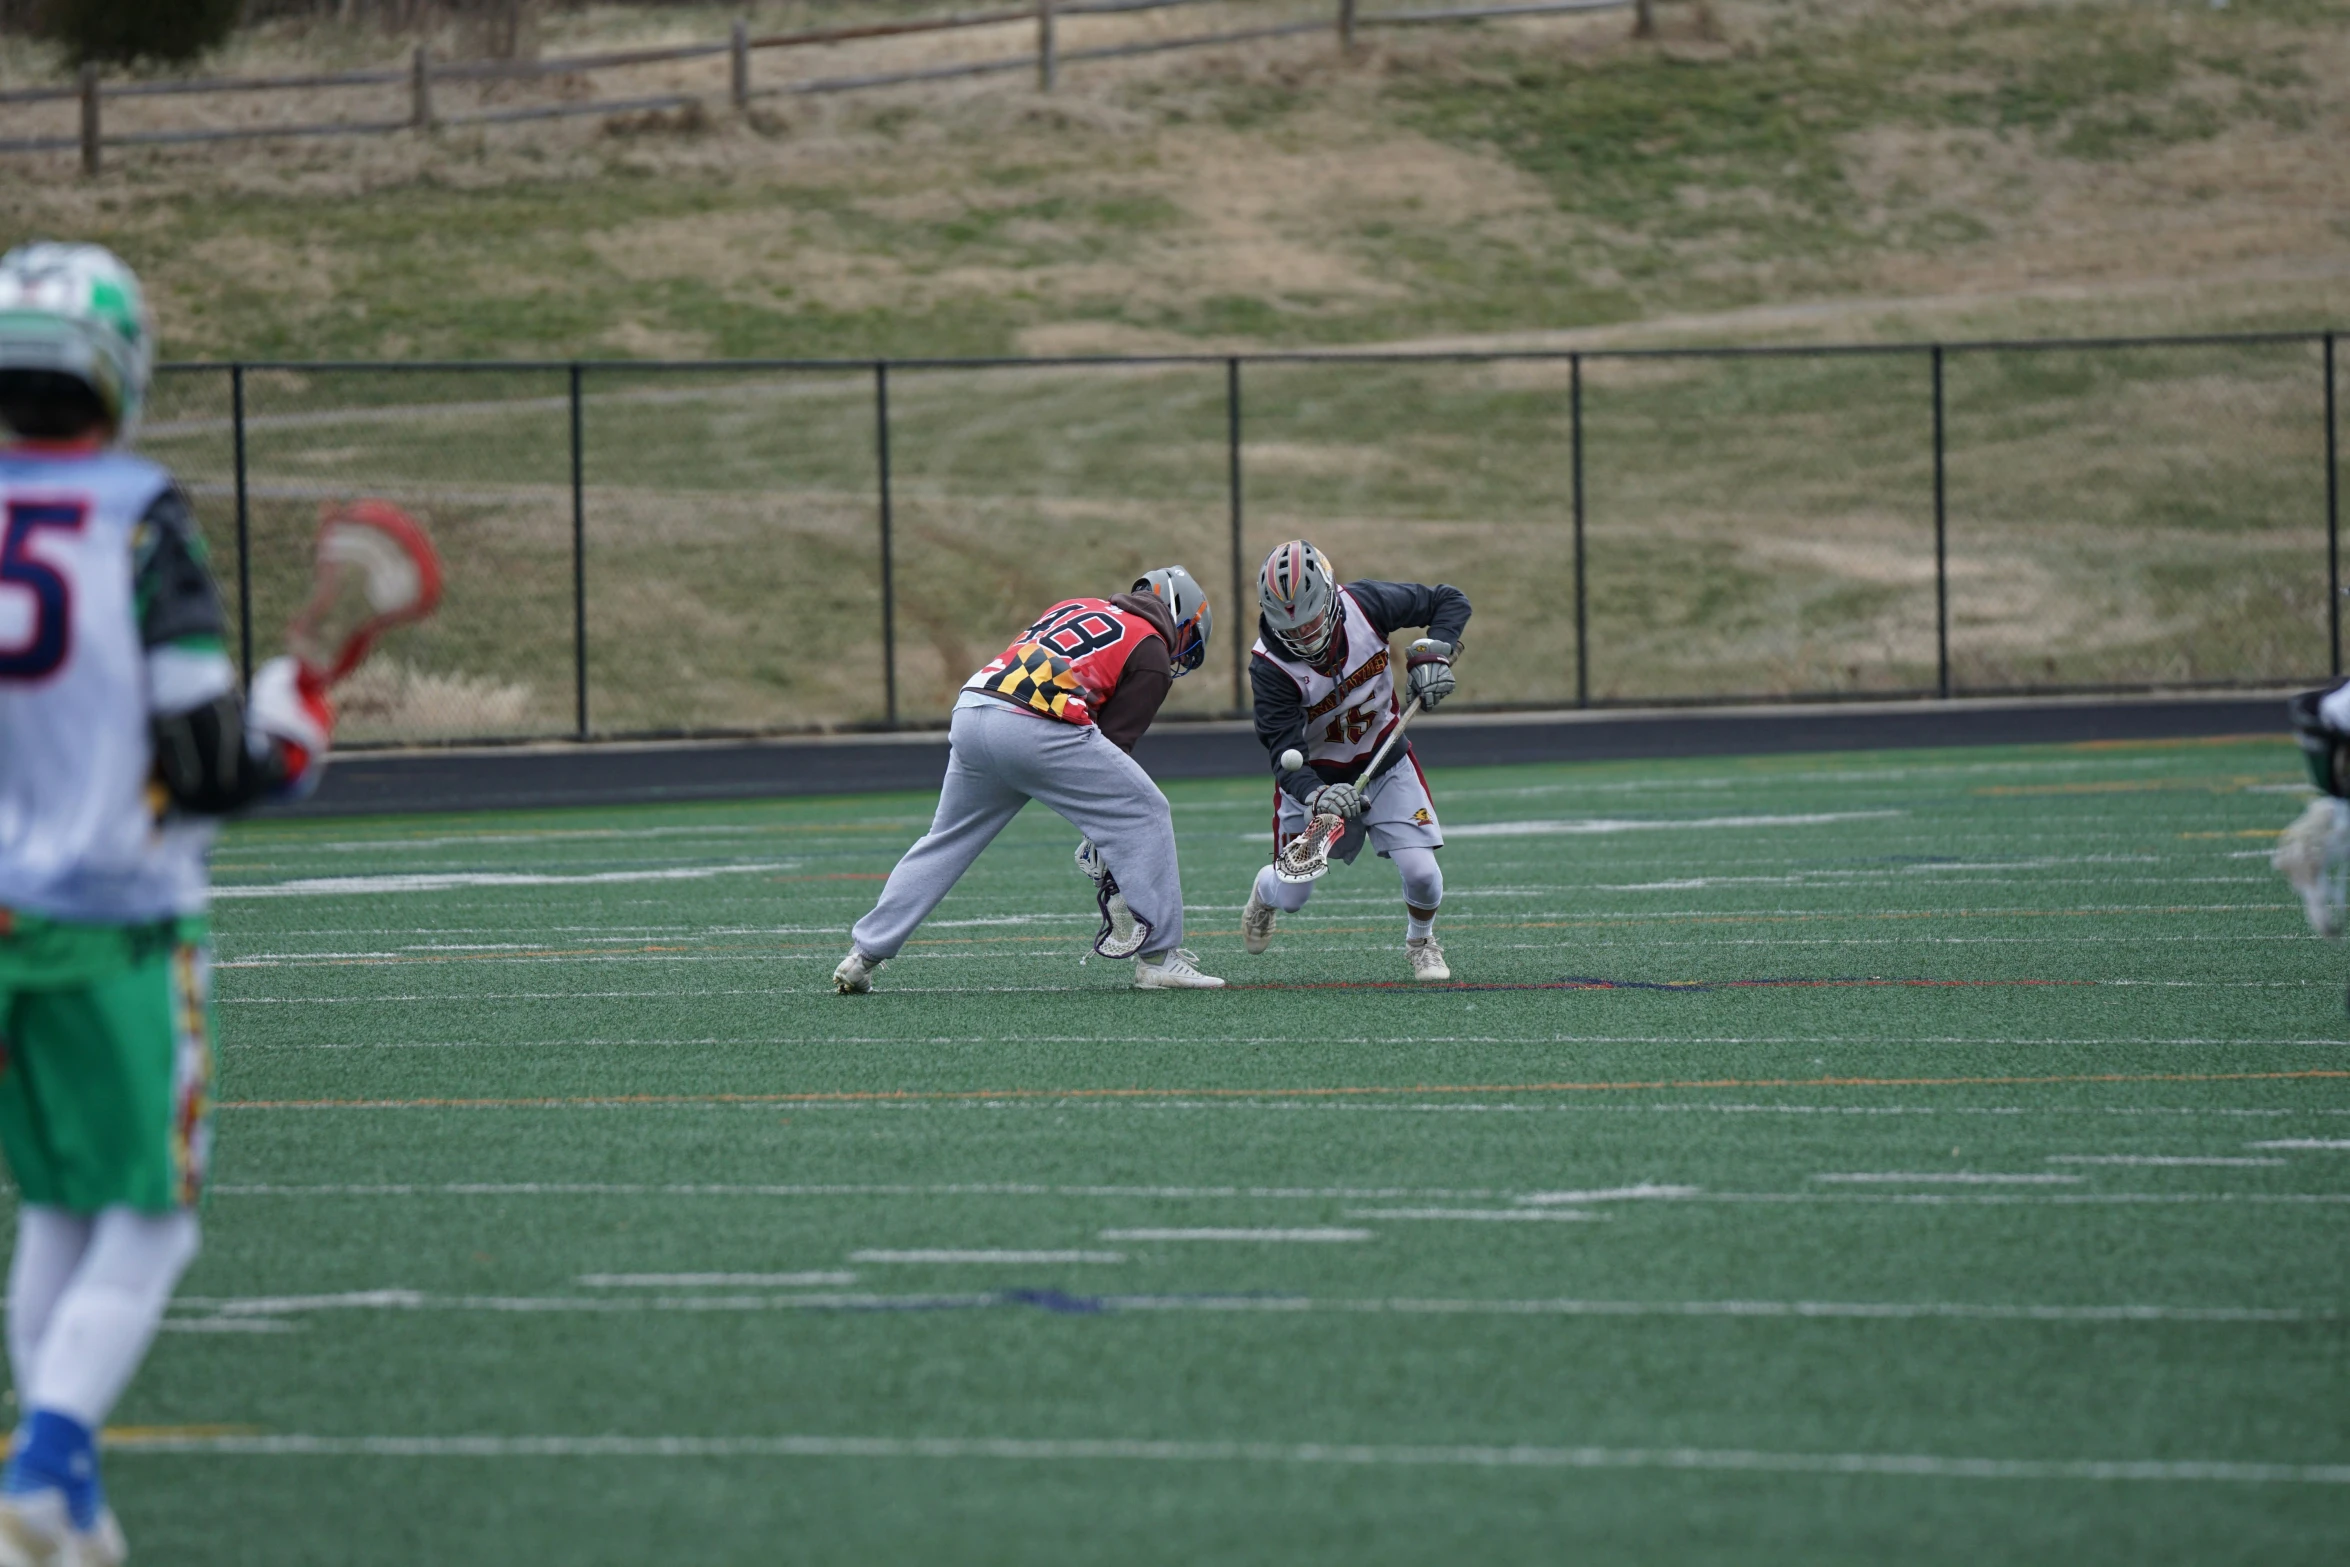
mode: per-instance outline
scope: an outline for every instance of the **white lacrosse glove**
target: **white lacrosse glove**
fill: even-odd
[[[1089,839],[1082,838],[1075,852],[1075,864],[1078,871],[1098,886],[1109,874],[1108,867],[1098,851]]]
[[[1450,664],[1458,649],[1455,644],[1422,637],[1407,648],[1407,682],[1409,694],[1425,709],[1432,709],[1455,690],[1456,680]]]
[[[1365,807],[1360,790],[1354,784],[1341,782],[1327,785],[1316,791],[1307,802],[1311,814],[1334,816],[1344,819],[1352,819],[1360,815]]]
[[[305,672],[295,658],[284,655],[267,661],[255,673],[244,709],[248,735],[274,741],[284,749],[288,776],[279,798],[300,799],[315,791],[323,774],[330,745],[334,716],[323,686]]]

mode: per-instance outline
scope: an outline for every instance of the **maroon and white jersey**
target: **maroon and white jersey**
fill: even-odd
[[[1372,623],[1350,588],[1339,588],[1337,595],[1343,616],[1344,661],[1336,675],[1325,674],[1261,636],[1251,652],[1293,680],[1299,688],[1306,733],[1303,747],[1308,765],[1330,780],[1350,779],[1370,758],[1398,720],[1399,710],[1386,640]]]

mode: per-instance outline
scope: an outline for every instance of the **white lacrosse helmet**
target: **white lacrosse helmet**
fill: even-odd
[[[130,441],[145,401],[152,363],[152,332],[139,279],[114,253],[97,245],[38,242],[17,247],[0,257],[0,404],[20,409],[53,400],[61,381],[85,388],[114,425],[117,443]]]
[[[1263,563],[1258,580],[1261,615],[1273,640],[1292,655],[1313,662],[1320,662],[1343,624],[1334,569],[1326,556],[1308,541],[1293,540],[1276,547]]]
[[[1149,571],[1135,581],[1130,592],[1151,594],[1167,605],[1174,621],[1176,642],[1171,658],[1171,673],[1176,679],[1201,667],[1208,650],[1213,620],[1206,593],[1184,566],[1174,565]]]

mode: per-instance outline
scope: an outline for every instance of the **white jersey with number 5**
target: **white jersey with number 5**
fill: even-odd
[[[152,681],[134,575],[135,537],[150,506],[173,485],[167,471],[139,458],[112,452],[55,454],[21,448],[0,453],[0,906],[76,922],[133,923],[202,912],[206,902],[206,856],[215,828],[204,818],[160,823],[150,798]]]
[[[1349,589],[1341,588],[1337,595],[1342,607],[1346,650],[1343,669],[1329,676],[1259,638],[1252,652],[1283,671],[1298,685],[1304,708],[1306,762],[1335,776],[1370,759],[1399,716],[1387,645]]]

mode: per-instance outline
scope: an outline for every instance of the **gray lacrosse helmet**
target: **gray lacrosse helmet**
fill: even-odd
[[[1309,662],[1318,662],[1326,654],[1342,623],[1334,569],[1326,556],[1308,541],[1292,540],[1277,547],[1265,560],[1258,578],[1260,609],[1271,636],[1286,651]]]
[[[1175,679],[1200,668],[1207,654],[1213,618],[1206,594],[1187,569],[1177,564],[1149,571],[1135,581],[1130,592],[1148,593],[1166,604],[1175,623],[1175,645],[1171,651],[1171,674]]]
[[[97,245],[39,242],[16,247],[0,258],[0,393],[38,395],[43,383],[75,382],[88,389],[114,425],[118,442],[129,443],[144,403],[151,368],[152,334],[139,281],[127,266],[111,252]]]

